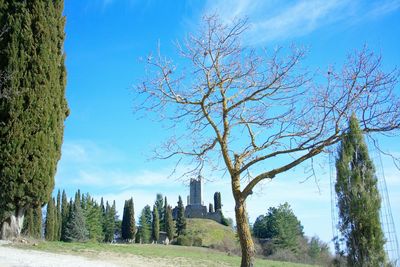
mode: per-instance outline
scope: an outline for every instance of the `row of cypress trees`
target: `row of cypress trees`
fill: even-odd
[[[137,243],[145,243],[158,242],[161,230],[165,233],[169,240],[173,240],[175,233],[179,234],[182,230],[177,226],[180,224],[175,225],[172,214],[172,207],[168,205],[167,198],[163,198],[162,194],[157,194],[155,203],[151,209],[150,205],[146,205],[142,210],[139,219],[139,224],[137,228],[135,223],[133,198],[126,201],[124,206],[123,217],[121,225],[121,238],[126,241],[131,242],[135,241]],[[178,215],[177,221],[180,220]],[[178,210],[179,208],[179,201],[178,203]]]
[[[184,215],[184,207],[180,195],[177,208],[177,219],[175,224],[173,219],[172,208],[167,201],[167,197],[163,198],[162,194],[158,194],[152,210],[150,205],[146,205],[141,212],[138,226],[136,226],[133,197],[125,201],[123,212],[122,221],[118,221],[115,200],[111,206],[107,201],[104,205],[103,197],[99,205],[89,194],[81,195],[80,190],[75,193],[75,198],[68,201],[65,191],[62,192],[62,197],[59,190],[56,198],[52,198],[47,202],[46,215],[44,221],[44,236],[46,240],[51,241],[80,242],[88,240],[102,242],[112,242],[116,235],[120,235],[121,239],[127,242],[145,243],[158,242],[160,236],[160,232],[164,232],[170,241],[176,236],[183,234],[186,228],[186,221]],[[34,238],[42,238],[42,211],[40,207],[33,209],[28,209],[26,213],[26,217],[23,229],[23,234]]]
[[[74,199],[69,201],[64,190],[62,193],[62,198],[59,190],[56,199],[52,198],[47,202],[46,215],[44,222],[44,236],[46,240],[51,241],[79,242],[89,240],[101,242],[110,242],[114,240],[114,236],[118,225],[115,202],[111,205],[106,201],[105,205],[102,198],[100,205],[88,194],[82,196],[79,189],[75,195]],[[42,222],[41,208],[35,209],[28,209],[23,229],[23,234],[30,237],[41,238]]]

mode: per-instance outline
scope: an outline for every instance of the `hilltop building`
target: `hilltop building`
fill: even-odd
[[[203,202],[203,195],[202,188],[203,190],[202,178],[200,175],[197,179],[195,178],[190,180],[190,194],[187,198],[187,205],[185,208],[185,218],[197,218],[210,219],[215,221],[221,223],[223,217],[221,209],[213,211],[209,211]],[[177,214],[177,207],[173,209],[173,216],[176,220]]]

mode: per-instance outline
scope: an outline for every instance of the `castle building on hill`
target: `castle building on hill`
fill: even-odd
[[[214,211],[214,210],[209,211],[203,202],[203,191],[202,193],[203,187],[202,178],[200,175],[197,179],[195,178],[190,180],[190,194],[187,198],[187,205],[185,208],[185,218],[195,218],[210,219],[220,223],[223,217],[220,209]],[[174,208],[173,213],[173,217],[176,218],[177,214],[177,208]]]

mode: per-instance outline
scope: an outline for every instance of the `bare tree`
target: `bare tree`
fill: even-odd
[[[181,59],[178,66],[171,60],[158,54],[147,58],[147,77],[137,87],[141,109],[148,114],[157,114],[172,127],[176,127],[176,133],[156,152],[157,157],[164,159],[178,157],[178,164],[188,160],[193,167],[186,175],[197,175],[205,165],[223,166],[229,174],[235,205],[237,228],[242,250],[242,266],[253,266],[255,251],[247,219],[245,201],[258,183],[293,168],[324,151],[327,147],[340,141],[342,136],[348,129],[348,120],[352,114],[356,114],[364,133],[389,132],[400,128],[400,104],[393,91],[396,85],[399,74],[396,70],[386,73],[380,70],[382,59],[365,48],[360,52],[350,55],[341,70],[330,68],[326,74],[319,76],[310,74],[300,63],[306,52],[300,48],[277,49],[270,53],[249,49],[240,42],[248,26],[246,20],[237,20],[225,26],[216,16],[205,17],[203,27],[195,34],[189,35],[183,44],[177,44]]]

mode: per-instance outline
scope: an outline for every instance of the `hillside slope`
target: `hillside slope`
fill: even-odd
[[[187,227],[186,231],[187,235],[193,238],[200,238],[202,241],[202,246],[211,247],[217,247],[221,248],[225,247],[231,250],[238,248],[239,244],[236,237],[236,233],[231,227],[225,226],[216,222],[212,220],[206,219],[187,219]]]

